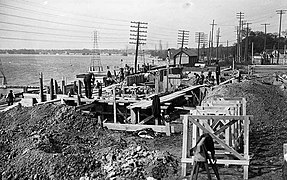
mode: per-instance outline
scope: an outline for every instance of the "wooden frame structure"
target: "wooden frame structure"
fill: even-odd
[[[154,116],[148,116],[147,118],[143,119],[140,118],[141,110],[145,110],[152,107],[152,100],[143,100],[138,102],[137,102],[127,107],[130,109],[131,115],[131,120],[132,124],[123,124],[119,126],[118,127],[111,124],[109,124],[109,127],[117,129],[128,130],[134,129],[137,130],[140,128],[145,128],[149,127],[158,132],[165,132],[168,136],[175,131],[175,127],[171,126],[169,122],[165,122],[165,125],[158,125],[158,123],[156,120],[154,125],[146,125],[145,123],[150,120]],[[160,103],[166,105],[164,104],[169,104],[169,102],[175,99],[180,97],[184,97],[187,93],[191,92],[196,89],[203,87],[205,87],[205,85],[196,85],[198,86],[194,86],[183,89],[167,95],[163,96],[160,97]],[[165,106],[161,106],[161,111],[165,111]],[[192,94],[195,96],[194,92]]]
[[[215,143],[217,162],[217,164],[232,165],[242,165],[244,169],[243,179],[248,179],[249,153],[249,123],[253,116],[246,116],[246,102],[245,98],[217,98],[202,102],[202,106],[198,106],[195,110],[191,110],[191,115],[183,115],[183,135],[182,158],[182,176],[186,176],[187,172],[186,173],[187,164],[189,163],[193,164],[193,157],[189,157],[188,150],[195,146],[200,136],[204,133],[208,133],[214,139]],[[243,153],[238,153],[235,149],[237,141],[243,137]]]

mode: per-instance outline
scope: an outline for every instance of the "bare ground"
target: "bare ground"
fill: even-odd
[[[170,137],[162,135],[152,139],[144,139],[129,133],[111,131],[98,126],[95,119],[74,111],[73,107],[50,105],[45,105],[28,108],[17,107],[4,113],[0,113],[0,175],[2,179],[79,179],[85,175],[97,179],[145,179],[151,176],[164,179],[180,179],[180,164],[182,140],[182,134],[175,134]],[[250,126],[250,150],[252,157],[249,172],[249,180],[270,179],[278,180],[282,179],[283,149],[283,143],[286,143],[287,124],[286,113],[286,93],[276,86],[263,84],[257,81],[253,80],[221,86],[208,93],[209,97],[217,96],[222,97],[245,97],[247,101],[247,114],[255,116]],[[219,167],[220,174],[222,179],[242,179],[242,167]],[[199,179],[207,179],[205,174],[201,174]]]

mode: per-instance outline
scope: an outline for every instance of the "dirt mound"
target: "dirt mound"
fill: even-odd
[[[177,161],[171,154],[159,155],[160,152],[148,149],[140,139],[124,133],[114,132],[101,128],[97,124],[97,119],[86,116],[82,116],[80,112],[76,112],[73,107],[62,105],[44,105],[27,108],[18,106],[4,113],[0,113],[0,176],[4,179],[79,179],[84,176],[93,176],[94,179],[101,179],[118,177],[122,177],[126,179],[146,179],[147,176],[152,176],[154,169],[161,168],[165,170],[160,176],[167,177],[177,173]],[[161,159],[166,159],[163,164],[158,163]],[[173,166],[173,170],[169,169]]]
[[[251,121],[250,128],[250,151],[253,156],[251,160],[251,168],[256,175],[260,175],[264,173],[280,169],[282,164],[283,154],[282,148],[283,144],[287,142],[287,104],[287,98],[285,94],[279,86],[268,85],[255,80],[250,81],[245,81],[241,83],[235,83],[222,86],[208,93],[207,98],[214,97],[245,97],[247,101],[247,115],[254,115],[254,120]]]

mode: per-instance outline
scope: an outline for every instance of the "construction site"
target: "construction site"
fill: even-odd
[[[103,90],[103,97],[95,99],[89,99],[76,95],[70,96],[58,94],[51,95],[45,94],[46,101],[41,102],[39,94],[31,93],[23,93],[23,100],[5,109],[0,112],[0,170],[2,179],[187,179],[195,175],[200,179],[282,179],[284,172],[284,163],[283,149],[286,133],[287,67],[275,65],[252,65],[247,68],[241,79],[235,77],[214,86],[190,84],[166,94],[166,76],[155,78],[156,86],[155,91],[159,96],[160,118],[155,117],[153,108],[154,104],[152,99],[153,95],[144,94],[145,98],[141,97],[138,92],[123,95],[116,90],[118,85],[112,85]],[[212,137],[215,148],[215,161],[207,160],[209,156],[205,157],[207,169],[196,167],[203,163],[190,152],[192,148],[197,146],[202,134],[208,134]],[[185,79],[173,79],[176,75],[169,75],[170,84],[187,84]],[[129,77],[133,84],[142,78]],[[125,86],[132,90],[142,86]]]

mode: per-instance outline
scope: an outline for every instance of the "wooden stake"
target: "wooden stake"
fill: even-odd
[[[116,105],[116,86],[114,86],[113,89],[113,98],[114,104],[113,102],[114,106],[114,123],[116,123],[116,118],[117,120],[116,114],[117,116],[116,112],[117,114]]]
[[[43,87],[43,75],[41,71],[39,79],[40,83],[40,95],[39,93],[40,97],[40,102],[44,102],[44,98]]]
[[[53,78],[51,78],[50,85],[50,100],[53,100],[54,91],[53,84]]]
[[[54,85],[55,91],[54,90],[55,94],[58,94],[58,84],[56,80],[55,81],[55,87]]]
[[[66,94],[66,90],[64,77],[63,76],[62,83],[62,94]]]
[[[78,94],[81,98],[82,97],[81,90],[81,82],[82,81],[78,80]]]

